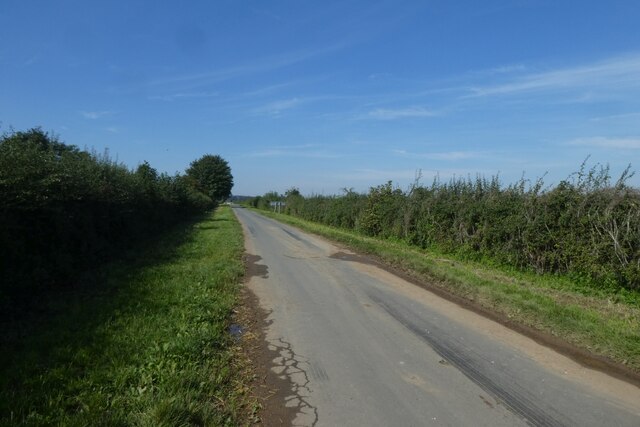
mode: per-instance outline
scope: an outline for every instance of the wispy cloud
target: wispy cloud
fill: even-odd
[[[527,66],[523,64],[506,64],[502,65],[498,65],[491,68],[487,68],[472,70],[460,76],[451,76],[447,78],[450,80],[456,80],[462,78],[492,77],[499,76],[503,78],[507,76],[502,76],[500,75],[515,74],[522,74],[527,70]]]
[[[290,99],[280,100],[269,103],[263,106],[256,109],[256,112],[271,115],[278,115],[284,111],[292,109],[300,105],[302,101],[298,98],[292,98]]]
[[[272,158],[285,157],[312,158],[322,158],[326,159],[331,158],[338,158],[342,156],[338,153],[330,152],[323,148],[318,144],[303,144],[299,145],[287,145],[271,147],[265,150],[252,152],[248,155],[251,157],[274,157]]]
[[[337,175],[343,182],[358,181],[367,181],[379,183],[390,180],[393,181],[403,181],[415,179],[415,178],[419,172],[415,169],[401,169],[397,170],[375,169],[355,169],[355,170],[342,174]]]
[[[620,120],[640,118],[640,112],[629,112],[631,113],[618,114],[603,116],[594,117],[589,120],[597,122],[601,121],[616,120]]]
[[[109,127],[105,128],[106,131],[112,133],[119,133],[120,131],[120,129],[116,127],[110,126],[112,127]]]
[[[479,158],[484,156],[483,154],[478,152],[472,151],[457,151],[439,152],[417,153],[412,153],[405,150],[392,150],[392,153],[402,157],[419,158],[424,159],[439,160],[452,161],[470,159],[474,159]]]
[[[35,55],[28,58],[28,59],[23,62],[23,66],[27,67],[37,63],[40,59],[39,55]]]
[[[528,92],[584,87],[604,87],[609,88],[635,86],[640,86],[640,54],[610,58],[610,59],[586,65],[566,68],[544,72],[528,74],[501,84],[474,87],[470,88],[469,97],[478,97],[500,95],[507,95]]]
[[[392,76],[391,73],[373,73],[368,76],[369,81],[370,80],[381,80],[390,78]]]
[[[299,97],[295,97],[284,99],[280,99],[272,101],[253,109],[253,112],[259,114],[264,114],[276,116],[285,111],[294,109],[304,105],[321,102],[340,101],[347,101],[357,99],[357,97],[344,95],[339,95],[323,94],[323,95]],[[322,114],[322,116],[326,116],[326,114]]]
[[[310,143],[307,143],[303,144],[283,145],[279,145],[272,148],[283,149],[304,149],[320,147],[321,146],[320,144]]]
[[[299,83],[296,80],[287,82],[272,84],[266,86],[260,87],[256,89],[241,93],[240,96],[247,98],[259,97],[263,96],[270,95],[279,91],[284,88],[292,86]]]
[[[100,119],[100,118],[114,114],[114,112],[112,111],[81,111],[80,113],[84,118],[92,120]]]
[[[180,92],[176,93],[167,95],[161,95],[151,96],[147,99],[154,100],[169,101],[173,101],[183,99],[198,99],[215,97],[220,94],[217,92]]]
[[[569,141],[568,145],[584,146],[600,148],[617,149],[632,149],[630,150],[640,149],[640,137],[620,138],[598,137],[579,138]]]
[[[338,51],[348,46],[348,44],[342,42],[331,45],[315,49],[289,52],[283,54],[266,57],[259,60],[240,65],[216,69],[199,73],[176,75],[153,80],[148,83],[151,86],[157,86],[175,84],[185,84],[198,85],[215,83],[250,75],[271,71],[286,67],[324,55]]]
[[[251,157],[287,157],[310,158],[336,158],[340,157],[339,155],[325,152],[321,151],[297,151],[291,150],[272,149],[263,151],[251,153]]]
[[[504,74],[508,73],[521,72],[526,70],[526,67],[522,64],[513,64],[509,65],[506,65],[492,68],[488,70],[488,73],[493,74]]]
[[[252,8],[251,11],[255,14],[270,18],[274,20],[282,22],[281,21],[283,20],[281,16],[274,13],[266,9]]]
[[[407,107],[409,108],[392,109],[379,108],[368,112],[366,117],[381,120],[392,120],[406,118],[416,118],[433,117],[438,115],[438,113],[422,107]]]

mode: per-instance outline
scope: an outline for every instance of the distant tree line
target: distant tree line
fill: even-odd
[[[185,175],[159,173],[146,161],[133,170],[109,158],[108,154],[98,155],[61,142],[58,138],[37,128],[28,131],[5,133],[0,138],[0,294],[27,293],[42,287],[62,286],[81,270],[94,266],[187,218],[215,208],[218,202],[229,196],[233,181],[227,162],[219,156],[206,156],[193,162]]]
[[[567,274],[594,287],[640,290],[640,190],[626,184],[633,174],[628,167],[617,181],[612,181],[608,167],[596,166],[589,169],[583,164],[581,170],[552,187],[546,189],[542,179],[532,183],[524,179],[514,184],[502,186],[498,177],[455,178],[445,183],[436,178],[431,185],[425,186],[417,182],[406,191],[397,188],[390,182],[370,189],[369,194],[360,194],[346,188],[340,196],[315,195],[304,198],[295,187],[282,195],[272,192],[249,201],[250,205],[265,209],[271,200],[286,201],[285,213],[328,225],[356,230],[366,235],[390,239],[399,239],[421,248],[453,253],[472,259],[484,259],[540,273]]]

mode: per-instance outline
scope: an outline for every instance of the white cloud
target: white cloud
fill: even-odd
[[[87,119],[94,120],[99,119],[106,116],[112,115],[114,113],[111,111],[81,111],[80,113],[83,117]]]
[[[640,54],[621,56],[590,64],[538,73],[529,74],[505,83],[489,86],[472,87],[470,97],[476,97],[513,94],[536,91],[555,90],[580,87],[621,88],[632,86],[640,86]]]
[[[640,112],[631,112],[629,113],[619,114],[604,116],[594,117],[589,120],[597,122],[600,121],[617,120],[621,120],[635,118],[640,118]]]
[[[188,99],[209,98],[218,96],[218,92],[186,92],[182,93],[178,93],[167,95],[150,96],[149,99],[151,100],[172,101],[180,99]]]
[[[526,69],[525,65],[519,64],[515,64],[511,65],[508,65],[496,67],[489,70],[487,71],[491,74],[503,74],[517,72],[525,71]]]
[[[302,101],[298,98],[290,98],[292,99],[281,100],[275,101],[256,109],[257,112],[271,115],[277,115],[286,110],[294,108],[301,104]]]
[[[267,57],[246,64],[224,68],[219,68],[209,71],[198,73],[180,75],[156,79],[148,83],[152,86],[175,84],[179,84],[183,85],[188,84],[198,86],[203,84],[207,84],[224,81],[240,77],[276,70],[312,59],[316,57],[332,53],[348,47],[348,43],[338,43],[313,50],[295,51]]]
[[[23,62],[23,66],[28,67],[26,66],[30,66],[38,62],[39,62],[39,55],[36,55],[32,56]]]
[[[250,154],[251,157],[287,157],[310,158],[337,158],[341,155],[321,151],[300,151],[277,149],[268,150],[257,152]]]
[[[281,21],[283,20],[281,16],[274,13],[268,10],[255,8],[252,8],[251,11],[255,14],[260,15],[273,19],[277,21]]]
[[[483,154],[478,152],[472,151],[457,151],[439,152],[417,153],[411,153],[404,150],[395,149],[391,151],[398,156],[405,157],[436,160],[454,161],[457,160],[471,159],[480,158],[484,156]]]
[[[378,80],[387,79],[391,77],[392,75],[389,73],[373,73],[368,76],[369,81],[370,80]]]
[[[318,102],[339,100],[352,99],[347,96],[325,94],[327,95],[323,95],[304,97],[295,97],[273,101],[252,110],[253,112],[258,114],[277,115],[285,111],[293,109],[305,104],[318,103]]]
[[[337,158],[342,156],[337,153],[333,153],[323,149],[317,144],[302,144],[300,145],[287,145],[271,147],[265,150],[253,152],[248,155],[251,157],[271,157],[275,158],[280,157],[315,158]]]
[[[451,151],[447,152],[443,152],[425,153],[422,157],[437,160],[459,160],[477,158],[482,157],[479,153],[471,151]]]
[[[299,83],[296,81],[287,82],[274,84],[269,85],[258,88],[242,93],[240,96],[248,98],[259,97],[272,94],[284,88],[292,86]]]
[[[342,174],[338,174],[338,176],[342,182],[361,181],[368,181],[375,182],[379,184],[390,180],[396,182],[410,180],[415,178],[418,171],[414,169],[386,170],[380,169],[356,169],[352,171]]]
[[[119,128],[115,127],[111,126],[113,127],[109,127],[105,128],[106,131],[112,133],[119,133]]]
[[[585,146],[592,147],[614,149],[640,149],[640,137],[624,138],[593,137],[592,137],[586,138],[579,138],[569,141],[569,145]]]
[[[273,148],[282,149],[302,149],[318,147],[320,146],[320,144],[308,143],[304,144],[286,145],[279,145]]]
[[[422,107],[410,107],[402,109],[378,109],[371,111],[367,114],[367,117],[375,119],[384,120],[391,120],[404,118],[408,118],[431,117],[438,115],[437,113],[431,110],[426,109]]]

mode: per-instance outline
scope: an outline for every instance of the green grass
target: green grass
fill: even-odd
[[[459,257],[421,250],[404,242],[378,239],[364,236],[355,232],[326,226],[286,215],[263,211],[258,211],[265,215],[344,244],[354,250],[376,256],[383,262],[406,272],[418,280],[426,281],[451,293],[466,298],[522,324],[550,333],[576,345],[623,364],[640,374],[640,292],[589,288],[567,277],[551,275],[538,275],[480,262],[469,261]]]
[[[237,357],[237,349],[228,332],[231,312],[237,301],[237,291],[244,269],[241,258],[243,251],[242,231],[230,209],[225,207],[200,222],[182,225],[138,253],[125,256],[125,260],[97,269],[68,291],[51,292],[46,297],[30,301],[28,305],[8,307],[8,302],[3,302],[0,366],[0,425],[68,425],[72,426],[127,425],[151,426],[204,425],[236,425],[241,422],[246,389]]]

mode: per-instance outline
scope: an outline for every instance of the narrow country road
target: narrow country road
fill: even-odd
[[[640,388],[586,368],[496,323],[440,298],[381,269],[363,262],[355,255],[328,242],[242,208],[234,208],[245,230],[247,252],[259,267],[259,272],[246,284],[258,297],[262,307],[270,313],[267,339],[271,347],[279,352],[273,370],[293,383],[286,403],[298,411],[293,425],[339,426],[411,426],[434,425],[465,426],[640,426]]]

